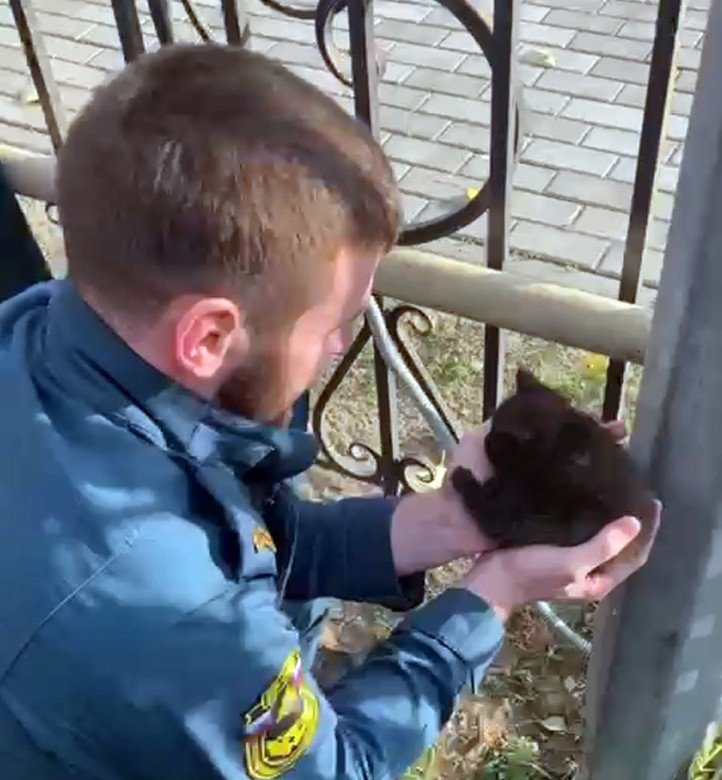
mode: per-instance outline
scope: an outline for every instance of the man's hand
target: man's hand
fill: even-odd
[[[485,600],[496,610],[502,620],[506,620],[514,607],[537,600],[578,600],[591,601],[601,599],[646,562],[659,527],[662,506],[658,501],[651,501],[648,510],[648,515],[640,520],[632,517],[621,518],[610,524],[589,541],[576,547],[560,548],[549,546],[537,546],[489,552],[481,556],[462,584]]]

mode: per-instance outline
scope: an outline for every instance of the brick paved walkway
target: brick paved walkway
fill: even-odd
[[[615,296],[627,220],[656,13],[656,2],[609,0],[524,0],[521,28],[520,69],[527,107],[526,134],[514,182],[511,268],[518,272]],[[437,200],[455,197],[482,181],[488,174],[490,70],[472,40],[450,14],[431,0],[376,0],[376,38],[387,53],[387,67],[380,87],[382,142],[394,163],[404,194],[407,220],[422,219],[440,208]],[[72,114],[84,104],[90,90],[123,65],[109,0],[34,0],[64,104]],[[672,112],[669,120],[644,276],[648,289],[657,285],[710,0],[688,0]],[[40,151],[50,150],[39,105],[27,104],[29,78],[7,4],[0,6],[0,142]],[[316,48],[312,23],[286,19],[251,0],[253,49],[272,55],[350,107],[350,92],[326,71]],[[433,249],[474,262],[483,262],[484,217],[455,236],[434,242]],[[199,0],[198,8],[220,39],[220,16],[213,0]],[[179,38],[197,39],[181,8],[175,8]],[[142,15],[147,45],[154,46],[150,17]],[[339,22],[338,44],[344,45],[344,19]],[[483,12],[489,0],[476,0]]]

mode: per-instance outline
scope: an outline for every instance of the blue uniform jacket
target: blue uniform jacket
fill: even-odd
[[[0,507],[0,776],[5,780],[184,778],[381,778],[398,776],[435,738],[463,684],[487,668],[500,643],[501,625],[485,604],[466,590],[452,590],[407,614],[399,628],[358,668],[329,690],[320,690],[299,654],[300,637],[279,606],[280,598],[305,600],[328,596],[405,605],[419,581],[400,583],[394,573],[389,534],[392,505],[384,499],[349,499],[325,505],[300,501],[284,482],[310,466],[317,448],[306,432],[263,427],[222,411],[175,385],[135,355],[85,304],[69,282],[51,282],[36,287],[0,306],[0,437],[2,444]]]

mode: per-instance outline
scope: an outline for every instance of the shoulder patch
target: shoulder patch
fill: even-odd
[[[245,761],[249,776],[255,780],[273,780],[288,771],[309,748],[317,729],[319,720],[319,702],[316,694],[304,677],[300,653],[295,649],[285,661],[279,673],[257,702],[244,716]]]
[[[254,550],[258,552],[264,549],[270,550],[274,555],[276,552],[276,546],[271,535],[266,528],[257,525],[254,530],[252,539]]]

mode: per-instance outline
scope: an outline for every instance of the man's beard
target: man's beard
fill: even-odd
[[[283,368],[286,364],[277,351],[272,354],[265,352],[261,354],[257,353],[251,356],[225,380],[217,395],[217,401],[222,408],[251,420],[282,425],[290,418],[292,410],[286,397],[285,373]]]

